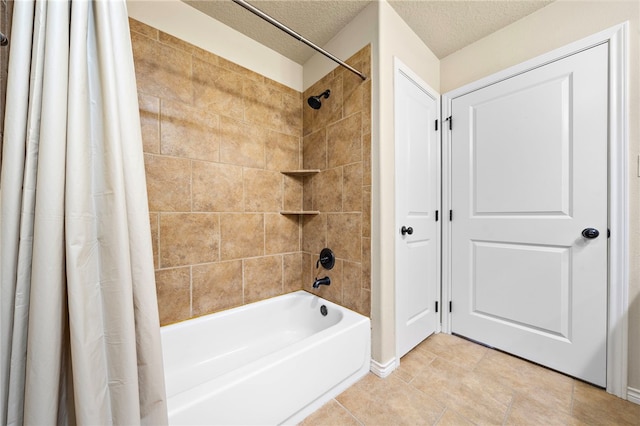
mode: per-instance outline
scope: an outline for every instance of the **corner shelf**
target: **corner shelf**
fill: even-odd
[[[286,175],[298,177],[302,177],[307,176],[314,175],[320,172],[320,170],[318,169],[309,169],[305,170],[302,169],[298,170],[291,170],[281,171],[281,173]]]
[[[280,211],[280,214],[283,215],[316,215],[320,213],[319,211]]]
[[[294,177],[300,177],[311,176],[319,173],[321,171],[318,169],[300,169],[296,170],[287,170],[281,171],[282,174]],[[317,215],[321,212],[317,211],[295,210],[284,210],[279,212],[282,215]]]

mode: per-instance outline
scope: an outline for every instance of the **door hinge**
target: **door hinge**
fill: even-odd
[[[437,222],[439,219],[439,212],[437,209],[435,212],[435,221]]]
[[[438,121],[436,118],[435,123],[435,131],[438,131]]]
[[[449,304],[449,311],[451,314],[452,310],[452,301],[450,301]]]
[[[611,232],[610,234],[610,229],[607,229],[607,238],[610,238]]]
[[[450,209],[449,216],[450,221],[452,221],[453,215],[452,209],[451,211]]]
[[[435,301],[435,312],[438,313],[438,307],[439,309],[438,301]]]
[[[449,122],[449,130],[452,130],[452,116],[450,116],[446,118],[446,119],[444,120]]]

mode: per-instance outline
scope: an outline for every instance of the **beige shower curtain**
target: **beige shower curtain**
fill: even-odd
[[[24,1],[14,3],[0,186],[0,424],[166,425],[167,421],[161,350],[140,127],[126,6],[124,0],[100,1]]]

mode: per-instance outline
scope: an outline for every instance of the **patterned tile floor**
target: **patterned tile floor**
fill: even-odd
[[[301,426],[329,425],[513,425],[640,425],[640,406],[613,396],[600,389],[539,366],[451,335],[439,334],[430,337],[402,358],[400,367],[384,380],[371,373],[304,420]]]

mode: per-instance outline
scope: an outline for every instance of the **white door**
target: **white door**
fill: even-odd
[[[439,288],[439,263],[438,222],[435,221],[439,202],[439,132],[435,129],[438,112],[437,96],[429,93],[423,84],[418,84],[415,75],[411,78],[401,70],[397,69],[395,86],[396,172],[396,313],[398,357],[402,356],[435,331],[439,323],[439,314],[435,311]]]
[[[452,234],[452,331],[456,333],[601,386],[606,384],[607,297],[608,153],[608,51],[605,43],[452,100]],[[599,230],[599,237],[588,233],[590,228]]]

